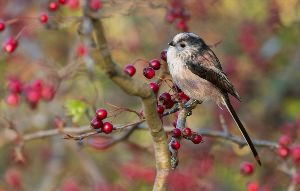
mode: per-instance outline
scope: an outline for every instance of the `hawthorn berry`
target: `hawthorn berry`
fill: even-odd
[[[59,8],[59,4],[57,2],[53,1],[51,1],[50,3],[49,1],[48,7],[49,11],[55,11]]]
[[[47,23],[48,19],[48,14],[44,13],[41,13],[39,17],[40,22],[43,24]]]
[[[89,3],[89,8],[94,11],[98,11],[102,6],[102,4],[100,0],[90,0]]]
[[[159,102],[160,100],[163,104],[164,105],[168,104],[166,103],[172,101],[171,95],[169,93],[165,92],[161,94],[160,94],[159,98]]]
[[[125,66],[124,71],[124,72],[130,76],[133,76],[136,72],[136,68],[131,64],[129,64]]]
[[[112,132],[113,130],[113,125],[111,123],[107,122],[106,121],[103,125],[102,130],[104,133],[108,134]]]
[[[64,5],[64,4],[68,3],[68,0],[58,0],[59,3]]]
[[[96,111],[96,115],[99,120],[102,120],[106,118],[107,116],[107,111],[105,109],[101,108]]]
[[[173,100],[170,100],[168,101],[164,104],[166,108],[167,109],[171,109],[174,105],[175,104]]]
[[[16,41],[14,38],[15,37],[9,37],[5,43],[3,45],[3,49],[6,53],[10,53],[14,52],[18,45],[17,39]]]
[[[289,155],[290,151],[289,148],[288,148],[284,146],[279,146],[279,148],[277,148],[277,153],[281,158],[285,158]]]
[[[167,61],[167,51],[165,50],[164,49],[161,53],[161,59],[165,61],[166,63]]]
[[[184,32],[188,31],[188,26],[186,24],[186,20],[182,19],[178,20],[176,23],[176,27],[180,30],[184,31]]]
[[[154,94],[158,93],[159,89],[159,85],[157,83],[153,82],[149,83],[150,88],[152,89],[153,93],[156,93]]]
[[[170,11],[168,11],[165,18],[167,22],[172,23],[174,22],[176,18],[174,14]]]
[[[144,67],[143,74],[147,79],[152,79],[155,75],[155,70],[151,67],[146,67],[145,69]]]
[[[190,128],[186,127],[185,127],[182,132],[183,135],[187,137],[191,136],[192,132]]]
[[[54,98],[55,92],[55,88],[51,85],[44,85],[42,89],[41,94],[42,98],[46,101],[50,101]]]
[[[68,0],[68,4],[67,4],[70,9],[77,9],[79,6],[79,0]]]
[[[240,172],[245,175],[249,175],[253,173],[254,169],[254,167],[252,163],[248,162],[243,162],[240,166]]]
[[[15,169],[9,169],[5,172],[4,177],[5,183],[9,185],[14,190],[20,190],[20,189],[22,186],[22,180],[21,175],[19,171]]]
[[[172,136],[176,138],[182,137],[181,136],[181,130],[178,128],[174,128],[172,132]]]
[[[202,142],[203,139],[201,135],[195,134],[197,135],[194,135],[192,139],[191,139],[194,144],[198,144]]]
[[[292,147],[291,152],[293,161],[298,164],[300,161],[300,146],[297,145],[297,146]]]
[[[179,141],[177,140],[173,140],[171,144],[171,146],[174,150],[178,150],[180,147],[181,146]]]
[[[22,89],[22,84],[20,80],[14,77],[13,77],[9,79],[7,86],[8,90],[12,93],[18,94],[21,93]]]
[[[19,103],[19,95],[15,93],[10,93],[6,98],[6,102],[8,105],[13,106],[13,107],[18,105]]]
[[[91,126],[95,129],[99,129],[103,127],[104,126],[103,122],[96,117],[94,117],[90,123]]]
[[[149,67],[153,68],[155,70],[159,70],[161,65],[160,61],[158,59],[154,59],[149,62]]]
[[[164,106],[161,105],[157,105],[157,111],[159,114],[163,114],[164,110],[165,110]]]
[[[4,22],[2,21],[0,21],[0,32],[4,31],[6,27]]]
[[[293,182],[297,185],[299,185],[300,183],[300,173],[298,172],[294,175],[293,176]]]
[[[181,101],[185,103],[186,102],[190,100],[190,98],[183,92],[179,92],[178,95]]]
[[[283,146],[288,146],[291,142],[291,140],[289,136],[287,135],[283,135],[279,138],[278,143]]]
[[[87,47],[83,44],[79,44],[76,49],[76,53],[77,57],[82,57],[86,55],[87,53]]]
[[[260,187],[259,189],[259,184],[256,182],[249,182],[247,185],[247,191],[259,191]]]

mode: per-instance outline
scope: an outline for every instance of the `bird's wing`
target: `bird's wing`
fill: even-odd
[[[239,100],[240,100],[240,97],[229,80],[226,75],[222,70],[221,64],[220,63],[218,59],[215,55],[211,50],[207,50],[201,52],[198,57],[197,57],[191,61],[187,62],[186,64],[189,69],[193,73],[206,80],[210,82],[218,88],[224,93],[228,93],[230,94]]]

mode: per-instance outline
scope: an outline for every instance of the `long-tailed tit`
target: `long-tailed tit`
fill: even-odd
[[[217,57],[207,44],[197,35],[193,33],[178,33],[169,44],[169,47],[167,53],[167,59],[169,70],[175,84],[187,95],[191,98],[201,101],[211,100],[220,105],[225,105],[236,123],[245,139],[250,147],[253,154],[259,165],[261,164],[258,154],[245,128],[236,113],[229,99],[229,94],[240,100],[240,97],[226,75],[222,70],[221,64]]]

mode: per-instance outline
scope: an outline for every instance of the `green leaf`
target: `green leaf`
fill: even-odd
[[[66,110],[67,115],[72,117],[72,122],[74,123],[78,123],[84,114],[87,109],[87,105],[83,102],[79,100],[70,99],[65,102],[64,106]]]

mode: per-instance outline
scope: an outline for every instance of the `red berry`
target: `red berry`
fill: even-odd
[[[164,106],[161,105],[157,105],[157,111],[159,114],[163,114],[164,110],[165,110]]]
[[[296,145],[298,146],[294,146],[291,150],[292,158],[295,163],[299,163],[300,161],[300,146]]]
[[[19,95],[14,93],[9,94],[6,98],[6,103],[11,106],[17,106],[19,103]]]
[[[91,126],[95,129],[99,129],[103,127],[104,126],[102,121],[100,120],[96,117],[94,117],[90,123]]]
[[[186,127],[185,127],[182,132],[183,135],[187,137],[191,136],[192,132],[190,128]]]
[[[203,139],[201,135],[196,134],[196,135],[193,136],[192,141],[194,144],[198,144],[202,142]]]
[[[177,140],[173,140],[171,144],[171,146],[174,150],[178,150],[180,147],[180,142]]]
[[[183,92],[179,92],[178,95],[181,101],[184,103],[190,100],[190,98]]]
[[[177,138],[181,137],[181,130],[177,128],[175,128],[175,130],[174,128],[172,132],[173,136],[173,137]]]
[[[40,92],[38,92],[38,90],[31,87],[27,89],[25,93],[26,99],[28,102],[28,103],[32,104],[36,104],[40,99],[41,95],[40,97]]]
[[[41,94],[43,87],[43,81],[40,79],[36,79],[33,83],[31,87]]]
[[[113,130],[113,125],[111,123],[107,122],[106,121],[103,125],[102,131],[107,134],[111,133]]]
[[[175,104],[173,100],[168,100],[170,101],[165,102],[165,104],[164,104],[166,108],[167,109],[171,109],[174,105]]]
[[[158,93],[159,89],[159,85],[157,83],[153,82],[152,81],[149,85],[152,90],[155,94]]]
[[[76,49],[76,54],[78,57],[82,57],[86,55],[87,53],[87,49],[85,45],[83,44],[79,44]]]
[[[67,4],[70,9],[77,9],[79,6],[79,0],[68,0],[68,4]]]
[[[181,19],[176,22],[176,27],[180,30],[184,31],[188,31],[188,26],[187,28],[186,21],[183,19]]]
[[[166,104],[166,103],[172,100],[171,95],[169,93],[166,92],[162,93],[159,97],[159,101],[161,101],[165,106]]]
[[[245,175],[249,175],[253,173],[254,169],[254,167],[252,163],[248,162],[243,162],[240,166],[240,172]]]
[[[154,69],[150,67],[146,67],[145,69],[144,67],[143,74],[147,79],[152,79],[155,75],[155,70]]]
[[[98,11],[102,6],[102,4],[100,0],[90,0],[89,2],[89,6],[91,10],[96,11]]]
[[[44,85],[42,89],[41,95],[44,100],[46,101],[50,101],[54,98],[55,92],[55,88],[51,85]]]
[[[101,108],[97,110],[96,113],[98,119],[101,120],[105,119],[107,116],[107,111],[105,109]]]
[[[13,190],[18,190],[20,189],[22,185],[22,181],[21,176],[19,171],[15,169],[9,169],[5,172],[4,177],[4,179],[7,185],[8,184],[11,188],[12,186]]]
[[[4,22],[2,21],[0,21],[0,32],[4,31],[6,27]]]
[[[172,23],[174,22],[176,18],[173,13],[174,12],[168,11],[166,15],[166,18],[165,18],[167,22]]]
[[[289,154],[290,153],[289,148],[283,146],[279,146],[279,148],[277,148],[277,154],[282,158],[286,158]]]
[[[59,0],[57,1],[61,4],[65,4],[68,3],[68,0]]]
[[[136,72],[136,70],[134,66],[130,64],[129,64],[125,66],[124,71],[124,72],[130,76],[133,76]]]
[[[166,63],[167,61],[167,51],[165,50],[164,49],[161,53],[161,59],[165,61]]]
[[[247,191],[259,191],[259,184],[256,182],[249,182],[247,185]]]
[[[8,89],[11,93],[15,93],[17,94],[21,93],[22,89],[22,84],[20,80],[14,77],[13,77],[9,79],[7,87],[8,87]]]
[[[154,59],[149,62],[149,66],[155,70],[159,70],[161,65],[160,61],[156,59]]]
[[[286,135],[283,135],[279,138],[278,143],[283,146],[288,146],[291,142],[291,141],[290,137]]]
[[[9,37],[7,41],[3,44],[3,49],[6,53],[10,53],[14,52],[18,45],[18,43],[13,37]]]
[[[41,13],[39,19],[42,24],[43,24],[47,23],[48,19],[48,15],[46,13],[42,13],[42,15]]]
[[[59,8],[59,4],[57,2],[51,1],[53,2],[49,2],[48,7],[49,11],[55,11]]]

